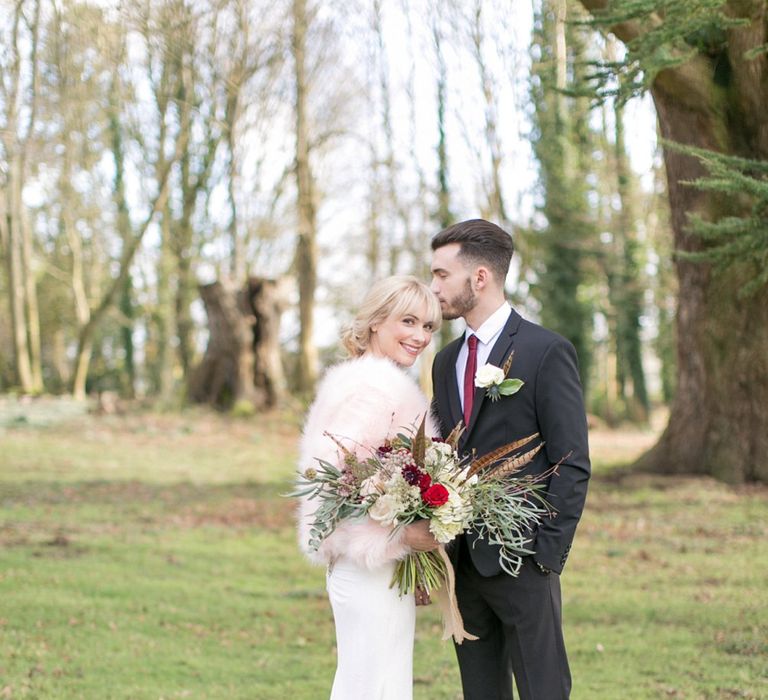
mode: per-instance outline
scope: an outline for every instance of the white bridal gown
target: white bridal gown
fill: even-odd
[[[338,663],[330,700],[412,700],[412,667],[415,621],[415,600],[412,594],[400,597],[396,587],[389,588],[395,565],[394,561],[371,570],[364,568],[341,556],[330,569],[327,578],[327,588],[335,619]]]

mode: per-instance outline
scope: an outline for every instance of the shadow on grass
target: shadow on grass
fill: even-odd
[[[278,531],[293,527],[295,503],[283,495],[289,490],[290,484],[270,483],[195,484],[190,482],[160,484],[137,481],[86,481],[66,483],[40,480],[3,484],[0,494],[0,546],[42,545],[65,550],[82,534],[112,536],[146,529],[190,529],[204,527],[219,527],[234,530],[257,529],[261,531]]]

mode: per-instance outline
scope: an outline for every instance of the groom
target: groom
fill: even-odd
[[[444,438],[461,420],[466,427],[459,446],[461,453],[481,456],[507,443],[538,432],[544,447],[520,474],[542,474],[564,459],[545,485],[548,501],[557,514],[544,520],[530,536],[533,554],[525,557],[517,578],[502,572],[498,560],[498,549],[471,532],[456,539],[452,553],[456,574],[456,593],[466,630],[480,638],[456,646],[465,700],[510,700],[513,675],[521,700],[564,700],[570,696],[571,680],[562,631],[560,578],[585,501],[590,470],[585,413],[575,351],[568,340],[521,317],[504,299],[504,285],[513,251],[512,237],[495,224],[478,219],[464,221],[442,231],[432,240],[432,289],[439,298],[444,319],[464,318],[467,331],[437,354],[433,367],[434,404]],[[493,402],[485,396],[486,390],[474,386],[475,372],[487,363],[500,367],[514,353],[509,375],[525,382],[519,392]]]

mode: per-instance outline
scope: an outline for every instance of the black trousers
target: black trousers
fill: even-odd
[[[503,573],[489,577],[480,576],[472,563],[464,537],[460,537],[456,575],[456,594],[466,630],[480,638],[476,641],[466,641],[461,645],[455,645],[462,681],[464,700],[513,700],[512,682],[514,678],[521,700],[568,700],[571,688],[571,679],[562,632],[560,580],[558,574],[543,575],[530,557],[526,557],[517,578]]]

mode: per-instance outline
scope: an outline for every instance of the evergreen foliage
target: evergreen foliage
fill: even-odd
[[[764,285],[768,284],[768,162],[725,155],[702,149],[667,143],[669,147],[697,158],[707,170],[707,175],[690,183],[694,187],[736,200],[740,211],[748,212],[741,216],[725,216],[715,221],[708,221],[696,213],[690,213],[689,220],[691,230],[700,236],[707,245],[702,251],[680,253],[691,260],[711,262],[720,270],[738,263],[754,266],[751,278],[740,290],[742,297],[753,294]]]
[[[594,28],[605,31],[618,24],[635,21],[647,29],[625,44],[626,52],[622,59],[611,61],[590,61],[587,82],[591,86],[584,94],[590,94],[601,100],[611,96],[623,102],[646,91],[661,71],[682,65],[697,55],[704,55],[711,59],[716,82],[727,82],[729,66],[725,50],[727,46],[727,29],[745,24],[745,20],[729,16],[722,10],[727,0],[611,0],[605,10],[593,10],[591,18],[583,23]]]

